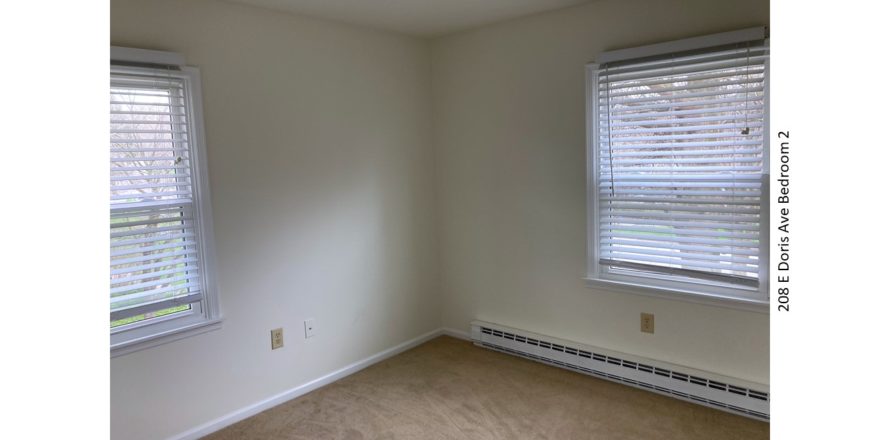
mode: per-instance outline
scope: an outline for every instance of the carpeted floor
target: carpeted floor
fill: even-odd
[[[470,343],[448,337],[440,337],[318,390],[259,414],[206,437],[211,440],[298,439],[599,439],[712,439],[769,439],[769,424],[745,418],[599,379],[476,347]]]

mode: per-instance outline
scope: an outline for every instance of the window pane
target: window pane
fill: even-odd
[[[110,294],[111,327],[117,327],[191,309],[189,304],[200,299],[200,276],[198,265],[197,233],[194,222],[192,177],[183,80],[178,77],[115,73],[111,75],[110,102],[110,225],[111,229]]]
[[[719,282],[758,289],[761,269],[762,200],[766,197],[764,185],[764,96],[766,47],[757,42],[755,49],[741,45],[662,59],[620,62],[599,67],[596,95],[598,101],[596,206],[599,265],[617,273]]]

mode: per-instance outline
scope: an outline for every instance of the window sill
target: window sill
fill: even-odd
[[[632,294],[664,299],[688,302],[711,306],[728,308],[752,312],[769,314],[769,302],[760,300],[741,298],[736,298],[693,291],[671,289],[648,286],[620,281],[602,280],[590,278],[582,278],[587,285],[594,288],[610,292]]]
[[[214,319],[193,324],[184,327],[171,330],[158,334],[120,343],[111,347],[111,358],[126,355],[138,351],[166,344],[175,341],[222,328],[222,318]]]

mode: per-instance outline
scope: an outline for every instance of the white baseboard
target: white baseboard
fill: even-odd
[[[423,343],[438,336],[447,335],[458,338],[470,340],[469,334],[459,330],[444,328],[440,328],[424,334],[366,358],[311,381],[240,409],[171,437],[167,440],[195,440],[278,405],[303,395],[309,392],[338,380]]]

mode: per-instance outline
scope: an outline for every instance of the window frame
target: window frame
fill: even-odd
[[[585,80],[586,104],[586,198],[587,210],[586,233],[586,274],[583,278],[587,285],[605,290],[658,297],[732,308],[769,313],[769,292],[770,188],[769,184],[770,152],[770,64],[769,57],[765,61],[764,93],[763,154],[760,243],[761,263],[759,267],[759,285],[756,290],[717,282],[659,274],[638,273],[615,269],[599,264],[599,209],[598,205],[599,191],[599,108],[598,84],[601,62],[587,63]],[[706,36],[611,52],[617,60],[665,54],[697,48],[707,48],[720,45],[719,40],[740,38],[744,35],[751,35],[766,28],[753,28],[746,30]],[[765,44],[769,46],[769,39],[764,38]]]
[[[222,321],[216,284],[212,212],[205,137],[200,74],[198,67],[182,65],[183,57],[175,53],[138,49],[111,47],[111,73],[156,73],[181,79],[184,84],[184,96],[188,119],[187,124],[189,155],[192,185],[194,222],[197,235],[197,250],[202,296],[201,302],[192,303],[190,311],[177,313],[123,326],[110,331],[111,358],[160,345],[220,328]],[[174,66],[156,64],[156,60],[181,62]]]

